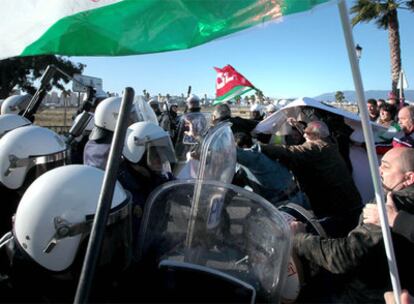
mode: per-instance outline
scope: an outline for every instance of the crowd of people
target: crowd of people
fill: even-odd
[[[250,190],[265,198],[277,208],[288,202],[297,204],[310,211],[326,233],[326,237],[312,233],[306,225],[299,220],[290,223],[293,240],[292,254],[298,258],[305,274],[305,283],[297,301],[347,303],[380,302],[391,287],[377,207],[374,201],[364,206],[360,195],[352,177],[352,169],[338,141],[332,120],[323,115],[307,122],[291,117],[285,120],[291,131],[275,144],[275,134],[262,134],[255,131],[257,124],[278,110],[273,106],[252,105],[249,118],[234,116],[228,104],[217,104],[209,118],[201,114],[202,107],[196,94],[188,97],[184,113],[179,113],[178,104],[167,102],[162,106],[156,99],[145,100],[141,107],[133,107],[128,116],[128,125],[116,187],[106,231],[103,254],[99,261],[95,301],[122,301],[118,298],[111,299],[113,290],[124,293],[131,286],[139,268],[138,239],[148,196],[159,186],[180,177],[176,160],[188,161],[199,158],[199,148],[206,133],[211,128],[225,122],[229,123],[237,146],[237,165],[234,169],[233,183]],[[93,114],[93,129],[86,128],[69,151],[62,139],[51,131],[32,125],[24,125],[0,135],[1,180],[2,201],[0,231],[5,235],[0,241],[0,297],[6,301],[71,301],[79,274],[82,256],[99,195],[99,186],[108,161],[117,118],[121,107],[121,97],[111,97],[95,101],[89,112]],[[402,287],[413,294],[411,255],[414,251],[414,149],[414,107],[398,103],[395,97],[387,101],[370,99],[366,103],[370,119],[388,129],[395,129],[393,138],[384,138],[380,171],[384,191],[387,195],[387,214],[393,238]],[[138,112],[147,107],[151,113],[146,116]],[[53,292],[48,294],[50,286],[60,286]],[[183,143],[187,146],[185,151],[180,151]],[[150,121],[142,117],[156,117]],[[112,279],[106,283],[109,273]]]

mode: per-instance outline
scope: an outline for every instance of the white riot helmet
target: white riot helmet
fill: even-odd
[[[1,108],[1,114],[21,114],[27,107],[32,97],[29,93],[25,95],[16,95],[10,96],[6,99],[3,102]]]
[[[257,120],[261,120],[262,119],[264,115],[264,111],[262,106],[261,105],[256,103],[250,107],[250,117],[253,119]]]
[[[159,106],[159,104],[158,100],[154,98],[150,98],[148,102],[148,103],[151,107],[155,106]]]
[[[94,113],[89,112],[91,118],[86,126],[84,130],[85,133],[90,133],[95,125],[94,120]],[[82,115],[82,113],[81,113],[77,115],[73,121],[72,126],[77,124],[80,119]]]
[[[31,186],[27,189],[20,202],[15,216],[14,229],[14,236],[19,245],[32,260],[46,269],[53,271],[63,271],[72,265],[82,242],[89,233],[96,210],[105,171],[90,166],[76,165],[70,165],[63,167],[57,168],[46,173],[33,182]],[[125,219],[129,215],[130,207],[129,198],[118,181],[112,199],[112,203],[107,225],[111,225]]]
[[[95,126],[90,136],[90,139],[95,140],[102,138],[114,132],[116,124],[118,118],[121,105],[122,99],[121,97],[110,97],[100,102],[95,111],[94,120]],[[138,121],[138,117],[137,115],[136,108],[132,107],[128,120],[129,120],[128,125]]]
[[[18,189],[25,183],[26,179],[35,178],[46,171],[50,169],[64,164],[67,156],[67,148],[63,140],[56,133],[49,129],[37,126],[31,125],[13,130],[4,135],[0,141],[0,182],[6,187],[10,189]]]
[[[5,115],[0,115],[0,139],[5,134],[10,131],[19,127],[25,126],[31,124],[31,121],[24,117],[20,115],[14,114],[3,114]]]
[[[159,126],[149,122],[139,122],[132,125],[128,128],[125,142],[123,152],[124,157],[129,161],[136,164],[141,160],[145,152],[147,152],[147,165],[155,171],[162,171],[164,166],[167,166],[171,163],[176,162],[175,152],[168,132],[167,132]]]
[[[271,114],[277,111],[277,107],[273,104],[269,104],[268,106],[267,104],[266,110],[267,114]]]
[[[252,105],[250,108],[250,112],[259,112],[262,116],[263,112],[263,107],[259,104],[255,103],[257,104]]]

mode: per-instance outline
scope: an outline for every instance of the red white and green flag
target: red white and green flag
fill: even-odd
[[[254,89],[255,88],[250,81],[246,79],[243,75],[238,72],[230,65],[227,65],[222,69],[214,67],[217,73],[216,84],[216,99],[213,105],[221,103],[234,99],[234,98]]]
[[[2,0],[0,4],[0,59],[17,56],[24,56],[48,54],[55,54],[75,56],[119,56],[160,52],[190,48],[239,31],[257,25],[291,14],[306,11],[328,0],[153,0]]]

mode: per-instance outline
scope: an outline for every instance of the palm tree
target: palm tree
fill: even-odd
[[[414,11],[414,0],[356,0],[356,4],[350,8],[353,15],[352,22],[353,25],[364,22],[369,22],[374,20],[378,28],[388,30],[388,36],[390,49],[391,61],[392,91],[397,95],[397,84],[401,67],[401,54],[400,43],[399,26],[397,9],[405,9]]]

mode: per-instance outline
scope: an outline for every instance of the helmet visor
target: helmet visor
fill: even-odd
[[[133,106],[128,116],[128,126],[129,126],[139,121],[140,121],[139,118],[137,110],[135,106]]]
[[[170,163],[175,163],[176,161],[175,153],[170,137],[164,137],[159,139],[148,142],[147,151],[147,163],[150,168],[156,171],[161,171],[167,162]]]

